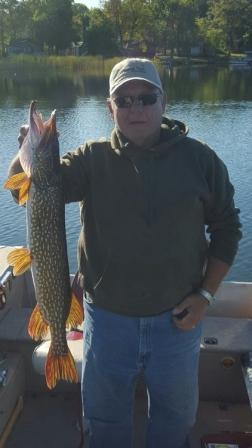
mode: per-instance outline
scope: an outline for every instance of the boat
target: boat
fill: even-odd
[[[79,448],[84,447],[81,420],[80,382],[76,384],[61,382],[52,390],[47,389],[44,376],[44,363],[50,341],[34,342],[27,333],[27,324],[36,299],[30,270],[19,277],[13,277],[12,271],[7,261],[7,255],[14,248],[9,246],[0,246],[0,448]],[[252,283],[224,281],[218,290],[216,303],[208,309],[203,321],[200,361],[199,382],[200,400],[196,423],[190,435],[190,448],[203,448],[232,447],[247,448],[252,447]],[[134,448],[144,448],[147,401],[144,380],[140,378],[136,390],[134,417]],[[75,359],[80,381],[83,342],[81,328],[68,333],[68,343]]]
[[[235,68],[233,67],[240,68],[252,68],[252,51],[246,51],[244,54],[244,56],[231,57],[229,60],[229,64],[231,68]]]

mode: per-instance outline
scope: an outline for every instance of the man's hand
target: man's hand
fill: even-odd
[[[180,329],[186,331],[192,330],[204,316],[205,313],[209,305],[207,300],[203,298],[200,294],[194,293],[186,297],[179,305],[174,308],[172,312],[173,316],[173,320],[176,326]],[[176,315],[180,315],[178,314],[183,313],[181,318],[176,317]]]
[[[27,124],[25,124],[20,127],[19,132],[18,138],[19,148],[21,148],[23,142],[29,130],[29,125]],[[59,131],[57,131],[57,135],[59,138]]]
[[[19,148],[21,147],[25,137],[27,135],[29,128],[29,126],[27,125],[22,125],[19,130],[18,140],[19,144]]]

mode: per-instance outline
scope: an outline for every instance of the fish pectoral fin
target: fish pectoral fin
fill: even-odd
[[[69,313],[68,317],[66,321],[66,327],[69,328],[75,328],[83,322],[84,318],[84,311],[83,306],[76,297],[74,293],[72,293],[71,300],[71,304]]]
[[[69,349],[66,355],[54,355],[51,346],[50,347],[48,353],[46,362],[45,367],[45,372],[46,382],[49,389],[54,388],[58,380],[63,380],[76,383],[78,382],[78,375],[74,359]]]
[[[24,272],[30,268],[32,259],[31,252],[26,248],[17,248],[10,252],[7,257],[7,262],[8,260],[9,265],[13,267],[13,275],[16,276],[23,274]]]
[[[11,176],[6,182],[5,181],[4,188],[12,190],[19,190],[19,197],[18,199],[19,205],[23,205],[26,201],[27,203],[29,187],[30,189],[31,179],[23,172]]]
[[[47,323],[43,317],[38,304],[37,304],[34,309],[31,315],[28,326],[28,332],[31,338],[37,341],[42,339],[46,337],[48,333],[49,327],[48,323]]]
[[[27,202],[28,198],[28,195],[31,183],[31,180],[27,178],[29,180],[23,184],[19,190],[19,192],[18,201],[19,205],[23,205]]]
[[[4,188],[9,189],[20,189],[23,184],[23,183],[28,181],[29,179],[25,173],[25,172],[22,171],[22,172],[16,174],[8,178],[6,182],[4,184]]]

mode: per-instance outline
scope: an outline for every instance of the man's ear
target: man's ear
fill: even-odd
[[[107,100],[107,106],[111,115],[111,116],[113,120],[113,108],[111,103],[111,99],[109,97]]]

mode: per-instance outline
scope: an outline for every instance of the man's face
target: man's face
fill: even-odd
[[[127,138],[137,145],[141,145],[147,142],[160,132],[160,127],[165,106],[165,102],[164,97],[157,88],[146,82],[138,80],[134,80],[126,83],[116,91],[108,101],[108,106],[116,126],[122,133]],[[140,97],[140,101],[136,99],[129,107],[119,107],[121,103],[115,104],[119,97]],[[153,104],[144,105],[140,95],[153,94],[158,94],[155,98],[155,103]]]

